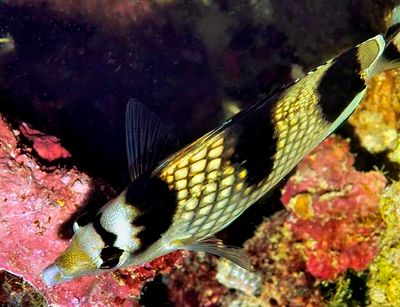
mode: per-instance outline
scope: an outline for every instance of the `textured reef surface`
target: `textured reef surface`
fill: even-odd
[[[18,146],[19,130],[12,130],[9,124],[0,117],[0,167],[1,171],[0,184],[2,188],[0,204],[1,206],[0,229],[2,236],[0,243],[0,268],[23,278],[43,294],[48,303],[61,305],[94,304],[124,304],[130,302],[135,302],[140,295],[141,288],[145,282],[151,280],[157,273],[170,272],[176,263],[182,262],[182,252],[176,252],[147,264],[142,267],[125,269],[113,274],[108,274],[98,277],[87,277],[50,288],[44,285],[40,275],[42,270],[65,249],[68,243],[68,238],[63,238],[59,230],[64,228],[63,224],[83,206],[90,193],[103,193],[107,192],[107,187],[95,182],[86,175],[73,168],[69,170],[61,168],[46,170],[40,166],[30,152],[32,149]],[[3,279],[3,287],[15,288],[16,281],[6,274],[1,274]],[[8,298],[0,294],[1,304],[7,303],[12,304],[16,302],[15,298]],[[59,146],[49,146],[46,150],[53,150],[52,155],[60,153]],[[17,297],[22,297],[31,289],[27,284]],[[43,155],[43,147],[38,154]]]
[[[370,83],[370,89],[363,101],[352,116],[350,117],[349,122],[354,128],[354,132],[358,137],[361,146],[371,153],[378,154],[388,158],[391,162],[400,165],[400,145],[399,140],[400,120],[400,76],[397,70],[383,73],[375,77]]]
[[[214,127],[225,118],[346,49],[384,30],[393,1],[377,0],[224,1],[128,0],[77,1],[55,0],[5,0],[0,2],[0,35],[13,37],[15,51],[0,54],[0,233],[0,305],[127,306],[159,306],[166,303],[178,306],[400,306],[400,198],[400,71],[382,73],[371,81],[366,97],[343,127],[309,154],[281,187],[250,209],[218,236],[233,245],[243,245],[255,268],[254,272],[245,271],[226,260],[200,253],[176,252],[141,266],[99,276],[86,277],[50,288],[42,283],[40,273],[67,245],[72,233],[72,222],[80,213],[100,206],[122,189],[127,182],[123,119],[126,102],[134,96],[160,115],[174,130],[181,144],[187,143]]]
[[[400,201],[399,197],[400,187],[400,182],[394,182],[384,193],[381,198],[380,205],[382,216],[386,224],[386,229],[382,236],[380,253],[379,254],[369,268],[368,289],[368,293],[371,301],[371,305],[378,306],[396,306],[400,304],[400,267],[399,263],[400,259],[400,241],[399,237],[400,223]]]
[[[379,198],[386,184],[386,179],[379,171],[359,172],[353,168],[354,158],[349,152],[348,142],[332,138],[325,141],[306,157],[299,165],[296,172],[288,181],[282,192],[282,202],[293,214],[290,220],[290,228],[296,241],[301,241],[306,259],[306,270],[315,277],[322,280],[332,280],[342,273],[349,269],[360,271],[366,268],[378,251],[377,236],[381,229],[382,221],[379,210]]]

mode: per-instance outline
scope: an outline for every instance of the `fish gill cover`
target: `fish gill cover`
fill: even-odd
[[[366,99],[341,132],[345,136],[351,136],[351,155],[346,141],[335,138],[326,141],[308,157],[284,188],[283,203],[291,210],[270,215],[281,207],[276,194],[254,206],[219,236],[236,245],[250,238],[244,246],[262,279],[246,275],[249,280],[259,283],[257,293],[239,285],[232,291],[234,275],[221,272],[214,256],[193,255],[182,260],[187,253],[177,252],[142,266],[96,277],[88,277],[51,288],[44,286],[39,274],[66,246],[71,235],[72,223],[79,212],[95,210],[128,181],[122,118],[127,100],[132,97],[140,99],[173,127],[182,144],[189,142],[215,126],[231,112],[231,105],[245,107],[255,102],[262,94],[271,92],[334,55],[384,30],[392,3],[388,1],[250,1],[172,1],[151,0],[129,1],[68,1],[5,0],[0,3],[0,35],[13,37],[15,49],[1,54],[0,63],[0,229],[3,235],[0,245],[0,267],[8,272],[1,274],[0,304],[46,304],[39,294],[32,294],[31,285],[51,304],[74,305],[137,305],[143,288],[141,303],[151,305],[152,285],[168,291],[163,298],[176,305],[205,306],[256,303],[264,306],[308,303],[317,307],[323,301],[342,302],[357,298],[348,283],[340,281],[346,270],[363,271],[380,251],[379,235],[383,234],[383,243],[390,241],[395,230],[384,231],[385,225],[379,215],[379,198],[385,183],[384,173],[389,179],[398,177],[398,99],[397,72],[384,73],[372,80]],[[366,300],[382,304],[398,302],[399,274],[393,274],[387,287],[365,270]],[[382,260],[396,248],[384,249],[371,268],[385,278],[392,265]],[[166,276],[142,288],[159,273]],[[370,172],[375,164],[383,168],[383,172]],[[25,280],[12,279],[11,273],[20,276]],[[324,233],[325,224],[335,231]],[[343,163],[333,165],[340,155]],[[352,167],[353,158],[360,171]],[[380,204],[392,203],[384,199]]]

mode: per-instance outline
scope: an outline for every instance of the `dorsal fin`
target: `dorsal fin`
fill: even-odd
[[[148,171],[156,166],[158,162],[167,157],[171,152],[177,148],[178,143],[173,136],[172,129],[164,124],[158,116],[151,111],[143,104],[131,98],[126,106],[126,142],[128,165],[129,170],[132,181],[139,177],[142,174]]]

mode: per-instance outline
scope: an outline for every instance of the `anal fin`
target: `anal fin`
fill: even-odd
[[[213,237],[206,239],[202,240],[189,245],[185,245],[184,248],[189,250],[196,251],[201,251],[223,257],[231,261],[241,267],[249,271],[255,271],[251,263],[249,258],[244,251],[244,250],[238,247],[230,246],[225,245],[221,240]]]

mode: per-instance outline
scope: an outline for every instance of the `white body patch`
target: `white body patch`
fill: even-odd
[[[134,251],[138,248],[140,243],[134,239],[136,234],[142,229],[135,226],[134,228],[131,222],[134,216],[134,210],[128,205],[126,205],[118,201],[110,204],[104,208],[100,221],[100,222],[104,229],[116,235],[117,237],[114,246],[129,251]]]

